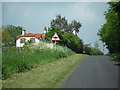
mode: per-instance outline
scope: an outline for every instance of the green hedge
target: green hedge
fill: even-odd
[[[76,53],[74,53],[74,52],[70,50],[65,47],[61,47],[57,46],[56,50],[55,48],[51,49],[53,48],[50,49],[46,47],[46,50],[45,48],[35,47],[31,48],[27,47],[21,48],[14,48],[16,47],[11,48],[3,49],[2,54],[2,79],[6,79],[8,77],[12,74],[16,73],[23,72],[26,70],[29,70],[35,66],[39,64],[48,63],[52,61],[56,60],[60,58],[64,58],[69,56]]]

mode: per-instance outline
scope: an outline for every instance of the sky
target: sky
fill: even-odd
[[[107,11],[108,7],[107,2],[2,2],[2,24],[4,25],[11,24],[17,26],[21,26],[25,28],[27,33],[43,33],[44,26],[45,27],[50,27],[50,23],[52,19],[55,19],[57,14],[61,14],[62,17],[66,17],[69,23],[73,20],[75,20],[79,21],[82,25],[81,29],[80,27],[80,31],[77,35],[84,41],[84,44],[90,44],[91,42],[91,46],[94,46],[94,42],[97,41],[98,41],[100,47],[99,47],[102,51],[103,49],[103,45],[101,41],[99,41],[99,36],[97,36],[98,30],[100,29],[101,25],[105,23],[104,11]],[[108,51],[106,48],[104,52],[107,53]]]

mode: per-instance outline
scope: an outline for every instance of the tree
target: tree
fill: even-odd
[[[7,46],[11,46],[12,44],[13,39],[10,35],[10,33],[6,30],[2,32],[2,41],[3,45]]]
[[[77,34],[78,33],[81,26],[81,23],[76,21],[77,20],[73,20],[70,24],[69,22],[69,25],[65,17],[61,17],[61,15],[57,15],[55,20],[54,18],[51,22],[51,25],[55,25],[55,27],[58,27],[61,31],[62,29],[62,33],[72,33],[74,28],[75,31],[76,29]]]
[[[83,42],[78,36],[74,36],[74,35],[70,33],[66,33],[62,34],[62,31],[57,27],[54,26],[56,25],[51,25],[51,26],[49,29],[48,27],[48,31],[45,36],[45,39],[50,40],[51,40],[51,39],[55,32],[57,32],[57,33],[59,36],[61,40],[58,42],[57,42],[59,45],[66,46],[72,50],[78,53],[82,53],[83,49]]]
[[[50,29],[49,27],[48,30],[48,31],[45,36],[45,39],[50,40],[51,40],[51,39],[55,32],[57,32],[57,33],[61,39],[62,31],[57,27],[54,26],[56,25],[51,25]]]
[[[59,36],[61,40],[59,42],[60,45],[62,45],[63,39],[62,34],[62,30],[61,30],[57,27],[54,26],[56,25],[51,25],[51,27],[49,29],[48,27],[48,31],[45,36],[46,41],[47,39],[49,42],[56,31]]]
[[[83,49],[85,54],[89,54],[90,56],[91,52],[91,48],[89,46],[83,45]]]
[[[79,30],[80,26],[81,28],[81,23],[76,21],[77,20],[73,20],[69,26],[70,28],[71,26],[73,30],[74,29],[78,34]],[[72,31],[72,30],[71,29],[71,31]]]
[[[98,33],[99,37],[100,35],[100,40],[104,42],[108,49],[110,53],[113,53],[120,52],[120,46],[119,48],[120,44],[120,40],[119,42],[120,38],[120,1],[118,2],[109,2],[108,1],[109,7],[108,11],[105,11],[105,15],[104,13],[106,19],[106,23],[102,26]]]
[[[0,29],[0,49],[2,45],[2,36],[1,27]]]
[[[55,25],[55,27],[57,27],[61,30],[65,31],[67,27],[68,24],[66,18],[65,17],[61,17],[61,15],[57,15],[55,21],[54,18],[51,22],[51,25]]]
[[[4,26],[3,24],[2,29],[2,44],[6,46],[15,46],[16,42],[16,37],[17,35],[21,35],[22,31],[22,27],[18,26],[8,25]]]

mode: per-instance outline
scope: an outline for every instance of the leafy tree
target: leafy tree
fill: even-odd
[[[83,50],[85,54],[89,54],[90,56],[91,52],[91,48],[87,46],[83,45]]]
[[[60,39],[61,39],[59,42],[60,45],[62,45],[63,39],[62,34],[62,30],[61,30],[57,27],[54,26],[56,25],[52,25],[50,26],[52,27],[48,28],[48,32],[46,33],[45,38],[46,40],[50,41],[55,32],[57,32],[57,34],[58,34]]]
[[[82,50],[83,46],[82,47],[83,43],[81,39],[77,36],[74,36],[74,35],[70,33],[66,33],[62,34],[62,31],[57,27],[54,26],[56,25],[52,25],[50,26],[52,27],[48,28],[48,31],[45,36],[45,39],[50,40],[51,40],[51,39],[55,32],[57,32],[57,33],[59,36],[61,40],[58,42],[56,42],[60,45],[66,46],[74,51],[78,53],[82,53],[83,49]]]
[[[73,30],[74,29],[78,34],[79,30],[80,26],[81,28],[81,23],[76,21],[77,20],[73,20],[69,26],[70,28],[71,26]],[[72,30],[71,29],[71,31],[72,31]]]
[[[71,49],[77,53],[82,53],[83,51],[83,43],[82,38],[81,40],[78,36],[74,36],[74,35],[70,33],[66,33],[64,34],[63,35],[63,40],[64,38],[63,42],[67,47]]]
[[[103,52],[98,49],[94,48],[91,48],[90,55],[103,55]]]
[[[54,24],[56,28],[57,26],[61,31],[62,29],[62,33],[72,33],[73,28],[75,31],[76,29],[77,34],[78,33],[81,26],[81,23],[76,21],[77,20],[73,20],[70,24],[69,22],[69,25],[65,17],[61,17],[61,15],[57,15],[55,20],[54,18],[51,22],[51,26],[52,25]]]
[[[55,21],[54,18],[51,22],[51,25],[55,25],[55,27],[57,27],[61,30],[65,31],[67,27],[68,23],[65,17],[61,17],[61,15],[57,15]]]
[[[120,38],[120,1],[116,2],[108,2],[109,6],[109,7],[108,11],[105,11],[105,15],[104,13],[106,19],[106,23],[102,26],[98,33],[99,37],[100,35],[100,40],[104,42],[105,42],[105,44],[109,50],[110,53],[113,53],[120,52],[120,40],[119,42]]]
[[[0,29],[0,49],[2,45],[2,36],[1,27]]]
[[[7,46],[11,46],[12,44],[13,39],[10,35],[10,33],[6,30],[2,32],[2,41],[3,45]]]
[[[58,32],[56,33],[60,36],[58,37],[61,37],[62,33],[60,29],[57,27],[54,26],[56,25],[51,25],[50,29],[49,27],[48,30],[48,31],[45,36],[45,39],[50,40],[51,40],[51,39],[55,32]]]
[[[16,37],[17,35],[21,35],[22,31],[22,27],[18,26],[8,25],[4,26],[3,24],[2,29],[2,41],[3,45],[8,46],[15,46],[16,42]]]
[[[83,47],[84,51],[84,53],[91,55],[103,55],[103,52],[98,49],[97,49],[93,47],[89,47],[84,45]]]

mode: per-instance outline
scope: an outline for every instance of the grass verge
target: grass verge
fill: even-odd
[[[55,48],[46,47],[48,46],[46,45],[51,46],[46,43],[42,43],[42,41],[39,45],[35,46],[30,46],[22,48],[14,48],[16,47],[8,48],[4,48],[4,50],[2,52],[2,79],[6,79],[10,77],[12,74],[24,72],[25,70],[29,70],[32,69],[32,68],[37,66],[37,65],[51,62],[61,58],[65,58],[71,55],[75,54],[76,53],[72,51],[66,47],[58,46]]]
[[[76,54],[74,55],[67,57],[69,58],[65,58],[59,59],[59,60],[44,64],[37,66],[39,67],[34,68],[27,72],[16,74],[13,75],[9,78],[5,80],[2,80],[3,86],[2,84],[3,88],[53,88],[58,86],[65,78],[71,71],[72,69],[73,71],[73,67],[79,63],[85,55],[81,54]]]
[[[114,59],[118,62],[119,65],[120,63],[120,53],[114,53],[112,54],[108,54],[108,56],[112,57]]]

